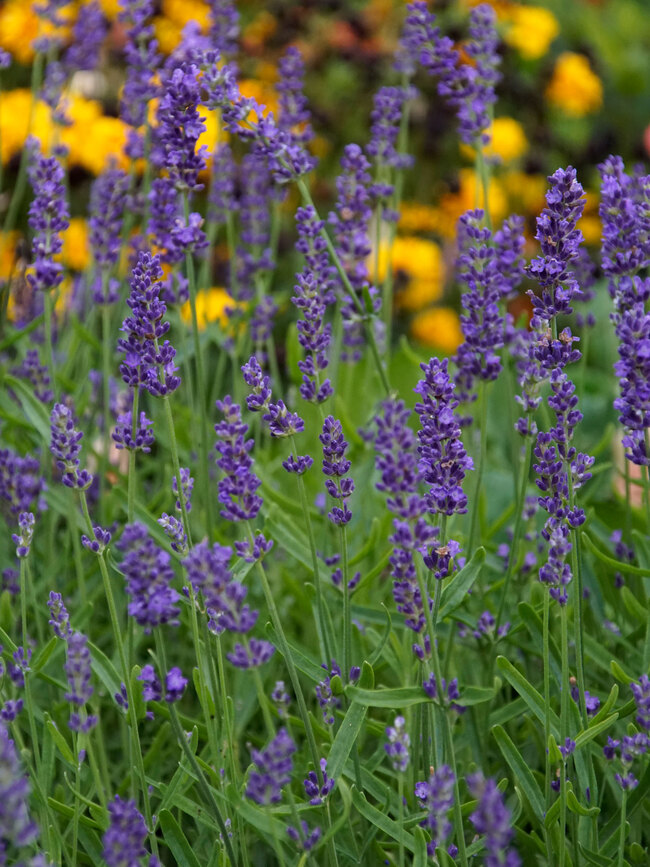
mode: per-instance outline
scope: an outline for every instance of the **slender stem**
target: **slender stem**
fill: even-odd
[[[492,231],[492,224],[489,207],[489,169],[481,141],[476,145],[476,158],[478,173],[480,177],[481,186],[483,194],[483,208],[485,215],[485,222],[488,229]]]
[[[326,245],[335,268],[348,294],[362,318],[366,335],[374,361],[376,369],[379,375],[386,394],[390,395],[391,387],[379,353],[371,317],[365,309],[357,293],[352,286],[328,233],[323,226],[320,233]],[[297,178],[297,184],[304,202],[313,208],[316,214],[316,218],[320,219],[309,191],[303,179]]]
[[[404,776],[402,772],[399,772],[398,781],[398,823],[400,828],[403,828],[404,818],[404,797],[403,793],[404,789]],[[400,836],[399,843],[399,863],[400,867],[404,867],[404,846],[402,836]]]
[[[486,462],[487,442],[487,383],[482,380],[479,384],[480,418],[480,447],[476,470],[476,484],[474,497],[472,505],[470,528],[468,544],[468,551],[473,552],[477,529],[479,521],[480,502],[480,498],[482,487],[482,480]]]
[[[46,358],[50,376],[52,390],[55,402],[58,398],[58,393],[54,363],[53,346],[53,325],[54,313],[52,299],[52,293],[46,289],[43,293],[44,297],[44,326],[46,350]]]
[[[137,718],[135,712],[135,702],[127,660],[126,654],[110,579],[104,553],[100,551],[97,555],[115,642],[117,648],[128,701],[128,710],[127,714],[130,725],[133,754],[140,783],[144,805],[147,828],[153,854],[157,856],[158,852],[158,844],[154,830],[153,819],[139,735]],[[88,508],[85,491],[79,491],[80,502],[89,537],[94,540],[95,536]]]
[[[511,579],[519,560],[519,550],[523,527],[523,514],[533,442],[531,436],[527,436],[525,443],[525,452],[520,473],[520,485],[516,503],[515,521],[513,535],[503,588],[495,623],[495,636],[497,636],[502,619],[506,602],[509,597],[509,591]]]
[[[110,419],[110,368],[111,358],[110,335],[110,306],[104,302],[101,306],[102,320],[102,329],[103,407],[104,441],[100,459],[100,503],[103,511],[102,518],[105,513],[105,500],[103,493],[106,482],[106,473],[108,465],[111,442]],[[106,284],[108,280],[108,273],[104,270],[102,274],[102,298],[106,298]]]
[[[261,562],[257,559],[256,567],[266,600],[270,615],[275,631],[280,651],[284,658],[295,695],[300,715],[302,719],[313,763],[320,782],[322,783],[322,773],[320,769],[320,758],[297,670],[290,651],[281,620],[267,577]],[[254,535],[251,523],[246,521],[249,537],[254,543]]]
[[[545,813],[550,808],[551,794],[551,771],[548,747],[551,730],[550,681],[550,641],[549,637],[550,603],[550,596],[548,588],[544,587],[543,630],[543,672],[545,712],[544,727],[545,783]],[[549,829],[545,827],[545,834],[547,850],[550,857],[552,843]]]
[[[567,604],[560,605],[561,625],[561,657],[562,669],[560,725],[562,746],[564,744],[568,735],[569,719],[569,676],[568,621]],[[560,816],[561,832],[560,867],[564,867],[566,856],[566,828],[567,806],[566,781],[566,759],[561,764],[560,797]]]
[[[208,448],[207,410],[205,404],[208,392],[207,392],[196,305],[197,289],[193,255],[188,249],[185,257],[186,271],[188,282],[197,378],[197,404],[200,421],[198,433],[200,438],[199,447],[202,481],[206,514],[206,520],[208,537],[212,538],[213,524],[212,499],[209,469]],[[184,211],[186,224],[189,218],[189,200],[187,192],[184,196]]]
[[[78,737],[76,732],[73,732],[73,749],[76,763],[75,774],[75,786],[76,792],[74,798],[73,829],[72,856],[72,863],[77,864],[78,840],[78,830],[81,804],[80,799],[77,793],[81,791],[80,778],[80,765],[78,749]]]
[[[623,788],[622,795],[620,822],[619,840],[617,860],[617,867],[623,867],[624,863],[624,852],[626,836],[626,819],[627,797],[627,790]]]
[[[182,729],[174,703],[169,703],[170,718],[175,735],[179,745],[184,753],[197,780],[199,788],[203,797],[210,809],[220,829],[224,845],[229,859],[233,866],[237,863],[226,826],[220,810],[213,793],[190,747],[186,736]],[[154,628],[156,650],[163,680],[167,670],[164,643],[161,627]]]
[[[348,552],[347,535],[345,526],[341,526],[340,530],[341,538],[342,564],[343,604],[343,628],[344,638],[343,657],[344,675],[346,679],[349,677],[351,662],[351,618],[349,581]]]
[[[313,568],[316,603],[316,621],[320,640],[321,648],[324,653],[324,658],[329,661],[332,657],[326,630],[324,626],[323,603],[322,589],[316,543],[310,515],[304,480],[302,475],[298,475],[297,480],[301,506],[305,519]],[[292,434],[291,441],[293,450],[297,458],[298,452],[295,438]]]
[[[32,671],[24,671],[25,704],[29,722],[30,734],[32,741],[32,749],[36,773],[40,780],[41,760],[34,711],[31,683]],[[29,646],[27,628],[27,598],[28,594],[27,577],[27,567],[26,558],[20,558],[20,588],[23,650],[26,652]]]
[[[163,399],[169,432],[173,466],[177,484],[178,498],[181,505],[181,510],[183,526],[186,534],[189,547],[192,547],[192,541],[185,498],[182,485],[177,442],[173,417],[169,396],[165,395]]]
[[[135,494],[137,481],[136,470],[136,449],[129,450],[128,466],[127,489],[127,509],[128,523],[132,523],[135,519]],[[136,386],[133,393],[132,410],[132,437],[135,442],[138,421],[139,405],[139,386]]]

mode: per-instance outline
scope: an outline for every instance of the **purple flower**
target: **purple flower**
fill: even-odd
[[[165,623],[177,624],[177,617],[179,610],[176,606],[179,596],[177,592],[171,585],[174,575],[170,562],[170,555],[156,546],[144,525],[136,522],[125,527],[122,538],[117,546],[125,555],[121,565],[121,570],[125,576],[127,592],[131,600],[128,606],[128,613],[147,631],[156,626]]]
[[[576,178],[576,171],[570,166],[565,169],[559,169],[548,178],[549,188],[546,194],[547,206],[537,220],[536,238],[540,243],[542,255],[533,259],[527,269],[530,277],[539,283],[542,295],[536,295],[532,289],[528,293],[533,305],[533,314],[531,325],[537,330],[542,332],[550,328],[551,320],[559,315],[572,313],[571,301],[575,298],[581,298],[581,290],[570,266],[579,259],[579,247],[584,237],[576,225],[584,210],[584,190]]]
[[[303,782],[306,796],[312,806],[317,806],[322,805],[324,801],[335,786],[335,780],[327,776],[327,760],[323,758],[319,762],[323,780],[323,784],[319,784],[318,776],[315,771],[309,771],[307,778]]]
[[[226,654],[227,659],[237,668],[244,669],[259,667],[267,662],[272,656],[275,651],[274,646],[268,641],[252,638],[245,645],[238,643],[234,646],[233,651]]]
[[[427,815],[420,824],[431,831],[432,839],[427,846],[427,851],[430,856],[434,856],[436,847],[443,845],[451,830],[451,825],[447,818],[448,814],[454,803],[454,775],[450,767],[442,764],[436,771],[432,770],[428,781],[417,782],[415,788],[415,795],[419,802],[420,809],[426,810]]]
[[[275,190],[269,171],[268,162],[258,149],[244,155],[240,168],[240,194],[238,203],[240,220],[240,243],[237,248],[237,264],[236,281],[231,287],[234,297],[241,301],[251,301],[256,295],[255,284],[257,279],[273,267],[271,248],[271,228],[270,217]]]
[[[396,716],[393,726],[386,727],[386,734],[388,741],[385,745],[386,754],[391,758],[391,762],[393,769],[402,773],[407,770],[410,758],[409,752],[410,744],[410,738],[406,728],[405,719],[401,716]]]
[[[238,206],[235,194],[236,167],[230,146],[226,144],[221,144],[214,151],[212,167],[212,179],[208,194],[208,217],[211,222],[222,224],[227,221],[228,214],[234,212]]]
[[[35,518],[33,512],[20,512],[18,520],[18,524],[19,534],[12,534],[12,540],[16,546],[16,556],[20,559],[26,558],[29,554],[35,522]]]
[[[494,867],[519,867],[521,860],[515,850],[509,847],[514,834],[511,824],[511,814],[505,805],[502,794],[492,778],[485,779],[482,773],[479,771],[467,777],[467,784],[472,797],[479,800],[477,808],[469,817],[478,834],[485,835],[485,845],[486,853],[485,864]]]
[[[5,725],[0,725],[0,802],[2,806],[0,813],[0,838],[6,848],[29,846],[38,836],[38,827],[31,819],[29,812],[30,783],[28,779],[23,773],[15,746]]]
[[[272,548],[274,544],[272,540],[267,540],[263,534],[258,533],[252,542],[248,539],[235,542],[235,547],[237,554],[247,562],[252,563],[262,559]]]
[[[278,62],[278,68],[280,79],[276,87],[279,97],[279,104],[278,127],[288,133],[293,141],[298,144],[303,144],[311,140],[313,134],[310,124],[310,114],[307,101],[303,91],[304,67],[302,56],[298,48],[294,46],[289,46]]]
[[[444,678],[442,678],[442,689],[438,691],[438,685],[434,674],[432,673],[423,683],[423,688],[426,694],[433,700],[437,701],[444,706],[448,706],[460,714],[464,712],[466,708],[456,702],[460,697],[457,678],[452,679],[448,685]]]
[[[157,95],[156,77],[161,63],[157,40],[153,37],[153,28],[150,20],[154,13],[154,4],[152,0],[123,0],[119,17],[121,22],[125,25],[127,38],[125,46],[126,78],[120,103],[120,112],[122,119],[136,130],[146,123],[149,102]],[[129,155],[134,158],[140,156],[137,139],[132,137],[129,143]]]
[[[108,270],[118,262],[121,246],[121,239],[120,235],[124,216],[125,200],[128,184],[128,178],[122,170],[112,167],[104,171],[93,183],[90,196],[89,239],[95,263],[102,269]]]
[[[3,49],[0,49],[0,70],[6,69],[10,67],[12,62],[12,58],[10,53]]]
[[[43,403],[49,404],[52,400],[54,395],[50,387],[51,381],[47,366],[40,364],[39,354],[37,349],[28,349],[23,360],[20,365],[12,369],[12,375],[28,380],[32,386],[35,397]]]
[[[86,636],[78,632],[71,632],[67,639],[67,660],[64,667],[68,680],[69,691],[65,695],[66,700],[75,707],[82,708],[92,698],[93,688],[90,683],[91,677],[91,657],[87,644],[88,640]],[[97,720],[95,716],[86,716],[74,710],[70,716],[69,725],[72,730],[79,732],[87,732],[96,724]]]
[[[152,701],[160,701],[162,694],[162,690],[160,682],[153,665],[149,664],[143,667],[137,679],[143,683],[143,699],[145,702]]]
[[[47,622],[51,625],[56,636],[61,639],[67,641],[72,632],[70,625],[68,612],[63,602],[62,595],[51,590],[47,604],[50,611],[51,619]]]
[[[96,554],[102,554],[110,542],[112,537],[110,531],[104,529],[100,526],[95,525],[93,528],[93,537],[90,538],[84,534],[81,538],[82,543],[86,549]]]
[[[143,816],[139,812],[136,807],[135,801],[126,801],[116,795],[114,800],[107,805],[110,819],[109,829],[105,832],[103,839],[103,855],[108,867],[137,867],[140,863],[140,859],[148,853],[143,843],[147,836],[147,830]]]
[[[329,378],[321,382],[321,375],[329,365],[328,352],[331,339],[331,326],[323,320],[328,306],[335,302],[334,287],[334,270],[330,263],[326,243],[321,233],[324,225],[323,221],[318,220],[312,206],[296,210],[296,226],[298,234],[296,250],[304,255],[306,263],[302,271],[296,275],[292,303],[301,311],[302,317],[297,323],[298,340],[305,352],[305,358],[297,363],[303,377],[300,392],[304,400],[322,404],[333,392]]]
[[[169,323],[162,320],[167,307],[159,297],[162,273],[159,257],[146,252],[139,252],[137,264],[132,273],[131,292],[127,302],[133,314],[124,320],[122,330],[127,336],[118,340],[118,350],[126,354],[120,368],[123,380],[133,389],[141,385],[154,396],[166,396],[180,386],[180,378],[175,375],[177,368],[174,362],[175,350],[167,340],[159,342],[169,329]]]
[[[619,380],[619,395],[614,402],[614,408],[619,411],[619,420],[626,431],[622,443],[626,450],[626,458],[638,466],[649,466],[650,462],[646,441],[646,430],[650,423],[650,341],[648,337],[650,326],[650,314],[645,311],[644,303],[637,302],[615,317],[619,359],[613,367]]]
[[[145,453],[149,453],[154,442],[155,438],[152,430],[153,422],[147,418],[144,411],[139,412],[139,420],[134,430],[131,410],[119,415],[114,429],[111,435],[117,449],[126,449],[132,451],[141,451]]]
[[[271,698],[278,712],[279,719],[286,719],[288,715],[288,710],[291,700],[289,695],[286,691],[284,681],[276,681],[274,689],[271,694]]]
[[[354,483],[351,477],[344,475],[349,471],[351,464],[345,456],[348,445],[344,438],[341,423],[332,416],[328,416],[324,421],[322,431],[319,437],[323,447],[323,457],[322,468],[324,475],[328,477],[326,481],[326,489],[330,496],[340,502],[340,506],[333,507],[328,516],[333,523],[340,526],[345,526],[352,519],[352,514],[348,508],[346,501],[351,495],[354,490]]]
[[[244,794],[261,806],[277,803],[281,800],[281,791],[283,786],[290,782],[293,765],[292,756],[296,749],[296,745],[285,728],[281,728],[276,736],[263,751],[252,749],[251,757],[256,769],[250,773]]]
[[[236,54],[238,49],[239,27],[239,14],[236,7],[236,3],[231,0],[210,0],[210,37],[211,43],[221,54],[228,55]]]
[[[447,78],[454,74],[458,60],[458,53],[454,50],[452,41],[447,37],[441,37],[439,28],[435,26],[435,15],[429,11],[425,0],[418,0],[407,5],[407,12],[395,58],[395,69],[411,77],[415,74],[418,62],[430,75]]]
[[[203,186],[198,183],[198,175],[206,166],[206,149],[204,145],[197,149],[197,141],[206,128],[202,118],[198,112],[197,106],[200,101],[200,90],[197,80],[198,68],[192,64],[187,63],[174,69],[162,84],[163,92],[157,111],[156,146],[155,153],[157,162],[165,168],[177,189],[185,191],[201,190]]]
[[[189,468],[180,468],[180,474],[182,498],[187,512],[189,513],[192,507],[191,502],[191,497],[194,485],[194,478],[191,477]],[[178,512],[182,511],[181,501],[178,497],[179,493],[178,488],[178,481],[176,475],[172,479],[172,492],[178,499],[176,500],[175,507]]]
[[[70,74],[80,70],[88,71],[96,69],[99,63],[100,52],[108,31],[108,24],[98,0],[92,0],[79,8],[73,28],[73,40],[66,52],[64,60],[64,64]]]
[[[67,486],[81,491],[85,490],[91,485],[93,477],[86,469],[79,469],[79,456],[81,449],[80,442],[83,437],[83,433],[76,430],[72,411],[64,403],[56,403],[53,408],[50,416],[51,428],[51,435],[50,450],[56,461],[56,465],[63,474],[62,481]]]
[[[5,722],[13,722],[22,710],[24,704],[23,699],[18,699],[16,700],[7,700],[0,711],[0,718]]]
[[[301,847],[304,852],[309,852],[318,842],[322,835],[321,827],[315,827],[311,832],[308,824],[305,820],[301,820],[300,825],[300,832],[294,826],[287,826],[287,833],[292,840],[301,843]]]
[[[417,437],[407,423],[411,414],[402,400],[388,399],[381,404],[381,413],[377,414],[374,419],[377,429],[375,440],[375,466],[382,476],[376,486],[378,490],[387,494],[387,505],[391,512],[405,520],[415,520],[426,511],[426,502],[417,492],[422,479],[416,448],[417,444]]]
[[[467,510],[467,499],[461,485],[467,470],[473,469],[473,461],[467,454],[460,438],[460,427],[454,412],[459,403],[454,398],[454,387],[449,378],[446,359],[442,362],[433,357],[428,364],[420,364],[426,378],[419,381],[415,390],[422,400],[414,407],[420,418],[421,429],[418,434],[419,441],[420,469],[426,482],[431,485],[427,498],[428,510],[434,514],[441,513],[449,516],[455,513],[464,514]]]
[[[9,449],[0,449],[0,499],[7,503],[10,513],[16,517],[22,512],[34,510],[35,504],[41,509],[45,506],[41,502],[42,495],[45,485],[40,473],[40,463],[35,457],[29,456],[21,457]]]
[[[590,694],[588,690],[585,690],[585,704],[588,716],[592,716],[597,713],[601,703],[599,698]],[[579,705],[579,690],[576,684],[577,683],[575,677],[570,677],[571,689],[571,698]]]
[[[335,660],[331,660],[331,670],[325,663],[320,666],[327,672],[327,676],[315,688],[316,696],[323,715],[324,722],[328,725],[333,725],[335,721],[333,711],[341,705],[340,699],[333,694],[331,688],[331,678],[334,676],[341,676],[341,670]]]
[[[638,683],[634,682],[630,683],[630,688],[632,691],[636,705],[637,714],[635,718],[638,725],[647,732],[650,732],[650,679],[644,673],[640,678]]]
[[[162,528],[167,536],[170,540],[172,549],[184,556],[188,553],[187,537],[181,520],[173,516],[163,513],[157,522]]]
[[[175,703],[181,699],[187,685],[188,680],[183,676],[180,667],[172,667],[167,673],[165,680],[165,699],[167,703]]]
[[[226,396],[223,401],[216,401],[217,409],[224,415],[224,419],[215,426],[217,437],[216,449],[219,455],[216,464],[222,471],[223,475],[218,484],[218,498],[224,507],[220,513],[226,520],[237,521],[252,520],[257,516],[263,501],[256,493],[262,482],[252,472],[253,459],[249,455],[255,441],[245,438],[248,431],[248,425],[242,422],[240,406],[233,403],[231,396]]]
[[[211,547],[205,540],[195,545],[183,562],[190,583],[196,595],[201,594],[210,620],[209,625],[217,634],[225,630],[243,634],[249,632],[256,623],[258,612],[251,610],[244,602],[248,590],[241,583],[233,580],[229,565],[232,555],[232,549],[215,543]]]
[[[63,244],[61,234],[69,225],[69,210],[66,198],[64,182],[65,174],[63,168],[56,157],[45,157],[40,151],[40,144],[34,139],[30,139],[26,144],[30,151],[29,177],[34,193],[34,198],[29,209],[29,225],[33,235],[32,250],[34,261],[34,273],[27,276],[32,289],[47,291],[55,289],[60,285],[63,278],[63,265],[53,259],[61,252]]]

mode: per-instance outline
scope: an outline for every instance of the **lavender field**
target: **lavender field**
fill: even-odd
[[[650,173],[650,27],[637,0],[513,3],[334,0],[326,3],[214,0],[7,0],[0,13],[0,865],[142,867],[413,865],[417,867],[621,867],[650,864]]]

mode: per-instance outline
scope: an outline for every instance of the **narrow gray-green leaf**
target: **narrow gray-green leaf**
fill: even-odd
[[[159,822],[162,829],[164,839],[174,857],[177,867],[200,867],[200,863],[194,854],[192,848],[176,820],[173,816],[167,809],[162,809],[159,815]]]
[[[509,736],[501,726],[493,726],[492,733],[504,758],[513,772],[514,779],[526,796],[540,823],[543,823],[545,805],[543,795],[527,763]]]
[[[461,605],[467,594],[478,577],[485,561],[485,549],[480,547],[465,566],[456,574],[442,591],[439,617],[441,621]]]

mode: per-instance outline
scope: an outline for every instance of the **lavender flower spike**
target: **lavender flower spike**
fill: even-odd
[[[421,808],[427,811],[427,815],[420,824],[431,831],[432,839],[427,846],[427,853],[433,857],[437,847],[443,845],[451,830],[451,825],[448,819],[448,814],[453,805],[454,799],[454,775],[450,767],[442,764],[435,772],[432,767],[428,781],[418,782],[415,787],[415,796],[419,800]]]
[[[25,144],[30,150],[31,162],[28,170],[29,178],[35,195],[29,209],[29,226],[33,233],[34,273],[27,276],[33,289],[46,291],[55,289],[60,285],[63,278],[63,265],[55,259],[62,250],[63,243],[61,234],[69,225],[69,210],[66,198],[64,182],[65,174],[62,166],[55,157],[46,157],[36,148],[40,146],[36,139],[31,139]]]
[[[86,469],[79,469],[80,462],[79,457],[81,449],[80,442],[83,437],[83,433],[76,430],[72,412],[65,404],[57,403],[52,410],[50,418],[51,424],[51,439],[50,450],[56,460],[57,466],[63,474],[62,481],[67,486],[82,491],[87,489],[92,482],[93,477]]]
[[[114,801],[108,804],[108,810],[110,818],[109,828],[105,833],[103,839],[103,856],[108,867],[130,867],[140,864],[140,859],[148,853],[143,843],[148,835],[144,819],[137,809],[134,801],[125,801],[116,795]]]
[[[340,506],[333,507],[328,516],[333,523],[340,526],[346,525],[352,519],[352,514],[345,503],[355,489],[353,479],[344,475],[349,471],[351,464],[345,455],[348,445],[344,438],[341,423],[332,416],[328,416],[324,421],[322,431],[319,438],[323,446],[323,455],[322,470],[327,477],[326,488],[331,497],[340,502]]]
[[[467,783],[471,795],[479,800],[478,808],[469,817],[478,834],[485,835],[486,865],[494,865],[500,867],[519,867],[521,860],[516,851],[509,847],[514,834],[511,824],[511,815],[504,803],[502,795],[493,779],[485,779],[480,771],[467,777]]]
[[[281,728],[276,736],[264,750],[259,751],[254,748],[251,752],[251,757],[256,769],[250,773],[245,792],[246,796],[260,805],[266,805],[279,802],[281,798],[281,791],[283,786],[290,782],[293,765],[292,756],[296,749],[296,745],[285,728]]]
[[[28,805],[30,790],[29,779],[23,774],[15,746],[4,724],[0,724],[0,802],[2,806],[0,813],[0,839],[6,848],[14,845],[18,848],[30,845],[38,836],[38,828],[29,815]]]
[[[75,707],[82,709],[92,696],[93,688],[90,683],[91,677],[91,661],[90,652],[87,646],[88,637],[78,632],[72,632],[67,639],[67,659],[64,669],[68,678],[69,690],[65,695],[66,700]],[[87,732],[96,724],[97,720],[95,716],[86,716],[84,711],[79,712],[75,710],[71,713],[69,723],[71,729],[78,732]]]
[[[125,553],[121,568],[126,580],[127,592],[131,600],[128,606],[128,612],[147,631],[156,626],[165,623],[178,624],[176,618],[180,610],[176,606],[179,596],[177,592],[171,585],[174,576],[170,563],[170,555],[157,547],[144,525],[136,522],[125,527],[123,535],[117,547]]]
[[[223,475],[218,484],[218,498],[224,507],[221,511],[222,517],[232,521],[252,520],[257,516],[263,501],[256,493],[261,483],[252,471],[253,461],[249,454],[254,444],[252,439],[245,439],[249,426],[242,422],[240,406],[233,403],[231,396],[226,396],[223,401],[216,401],[217,409],[224,415],[224,419],[215,426],[217,437],[216,449],[219,455],[216,464],[222,471]]]

